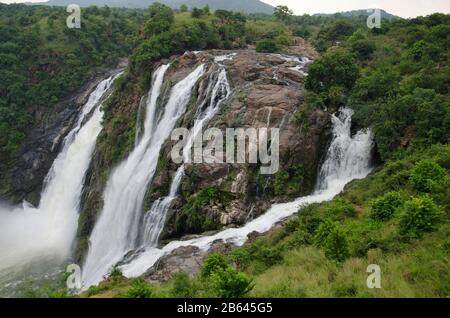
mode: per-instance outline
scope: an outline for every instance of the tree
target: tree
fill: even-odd
[[[172,9],[167,6],[157,2],[153,4],[153,5],[149,7],[150,19],[145,23],[144,28],[144,32],[146,36],[151,36],[155,35],[160,34],[169,30],[174,21],[174,14]]]
[[[184,12],[182,13],[187,12],[188,12],[188,6],[186,4],[182,4],[184,5],[181,5],[180,10],[180,12]]]
[[[293,11],[286,6],[282,5],[280,5],[275,8],[274,14],[277,19],[285,23],[289,21],[289,20],[293,14]]]
[[[204,13],[203,10],[197,8],[193,8],[191,14],[193,18],[197,18],[197,19],[202,17]]]
[[[205,5],[202,10],[204,15],[208,15],[210,14],[210,10],[209,5]]]
[[[340,48],[329,51],[322,56],[319,60],[310,67],[308,76],[305,85],[307,89],[317,93],[328,93],[331,88],[335,86],[339,86],[343,88],[346,93],[351,90],[359,76],[359,68],[353,56],[345,49]]]

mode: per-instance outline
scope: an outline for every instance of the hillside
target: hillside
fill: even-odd
[[[338,12],[333,14],[327,14],[321,13],[313,15],[315,16],[332,16],[339,17],[337,16],[347,17],[368,16],[372,14],[373,13],[365,9],[361,9],[359,10],[355,10],[342,12]],[[393,20],[399,19],[401,18],[397,16],[389,13],[384,10],[381,10],[381,15],[382,19]]]
[[[248,0],[244,1],[238,0],[230,0],[226,1],[216,0],[160,0],[159,2],[167,5],[177,10],[181,5],[185,4],[190,8],[195,8],[193,7],[201,8],[207,5],[209,6],[211,10],[221,9],[239,12],[250,13],[259,13],[272,14],[275,9],[271,6],[258,0]],[[153,0],[81,0],[76,2],[82,7],[86,7],[94,5],[99,6],[119,7],[132,8],[148,8],[153,3],[157,1]],[[40,4],[55,6],[66,6],[74,1],[66,0],[51,0],[47,2],[39,3]]]

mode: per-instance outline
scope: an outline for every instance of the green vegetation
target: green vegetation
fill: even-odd
[[[414,238],[421,237],[426,232],[430,232],[436,229],[437,226],[443,213],[440,209],[428,195],[419,197],[415,197],[403,204],[399,210],[400,216],[399,230],[402,235]]]
[[[216,187],[210,187],[202,190],[198,193],[190,197],[187,202],[183,207],[180,213],[177,214],[175,228],[175,232],[187,234],[191,233],[199,233],[211,230],[216,230],[218,225],[202,209],[209,204],[227,204],[234,198],[234,194],[221,190]]]
[[[404,200],[405,195],[400,192],[396,192],[392,191],[394,192],[389,192],[380,197],[375,199],[371,201],[370,206],[370,217],[375,220],[386,221],[392,218],[397,208],[398,208],[404,204],[405,198]]]
[[[425,150],[409,152],[405,158],[389,161],[380,169],[365,179],[352,182],[340,196],[330,202],[312,205],[302,209],[281,226],[248,242],[242,247],[236,248],[226,255],[212,254],[206,259],[198,276],[191,278],[184,274],[176,274],[169,282],[151,286],[154,293],[151,297],[238,297],[242,296],[259,297],[448,297],[450,293],[450,277],[448,273],[450,242],[450,205],[448,188],[440,188],[439,192],[425,193],[416,189],[412,176],[424,161],[431,161],[445,171],[445,178],[450,174],[450,146],[437,145]],[[378,264],[382,271],[381,289],[369,289],[366,285],[368,264]],[[113,282],[106,283],[109,287],[95,295],[102,297],[112,297],[129,289],[132,281],[113,286]]]
[[[91,287],[88,291],[81,295],[81,297],[98,297],[143,298],[178,297],[190,298],[199,297],[237,298],[244,297],[253,289],[253,281],[245,273],[235,270],[230,264],[226,257],[217,253],[213,253],[207,257],[201,269],[201,274],[191,279],[186,273],[181,272],[175,273],[169,282],[157,285],[151,284],[142,279],[128,279],[121,277],[119,281],[110,280],[110,278],[103,282],[97,287]]]
[[[146,23],[146,30],[140,39],[140,44],[130,59],[132,70],[135,72],[150,68],[154,62],[162,58],[167,58],[174,54],[182,53],[188,50],[199,50],[217,48],[227,49],[244,47],[248,44],[255,43],[272,30],[265,29],[263,35],[255,33],[251,23],[248,24],[246,15],[223,10],[216,10],[213,15],[207,6],[202,9],[193,8],[191,12],[183,12],[176,15],[174,20],[172,9],[160,4],[155,4],[150,7],[150,19]],[[283,32],[273,32],[273,38],[283,33],[289,36],[287,29],[277,25]],[[263,47],[274,51],[278,50],[278,45],[274,47]],[[278,43],[286,43],[282,38],[278,38]]]
[[[335,40],[333,45],[323,45],[324,55],[310,67],[309,76],[305,84],[309,92],[306,96],[306,101],[310,108],[325,107],[335,110],[344,105],[349,106],[355,110],[354,118],[360,125],[372,128],[380,155],[383,160],[399,156],[402,151],[409,147],[420,149],[436,143],[446,144],[450,135],[450,120],[448,48],[448,40],[450,15],[435,14],[428,17],[405,20],[385,21],[381,29],[359,28],[353,21],[337,21],[329,27],[323,28],[316,36],[316,46],[321,49],[322,38]]]
[[[0,30],[1,36],[0,55],[0,148],[1,164],[7,164],[13,157],[34,119],[32,113],[50,111],[58,101],[79,89],[98,67],[113,67],[120,57],[127,57],[134,45],[133,35],[144,18],[143,13],[135,11],[93,7],[82,9],[83,18],[80,29],[70,29],[66,27],[67,11],[63,8],[40,6],[10,5],[0,4]]]

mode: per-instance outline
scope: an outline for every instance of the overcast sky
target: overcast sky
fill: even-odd
[[[435,12],[450,13],[450,0],[261,0],[274,6],[282,4],[287,6],[294,10],[295,14],[302,14],[306,13],[310,14],[317,13],[333,13],[343,11],[348,11],[357,9],[378,8],[384,9],[388,12],[405,18],[428,15]]]
[[[376,8],[381,8],[391,13],[405,18],[428,15],[435,12],[450,13],[450,0],[261,0],[274,6],[282,4],[292,8],[296,14],[302,14],[306,13],[310,14],[319,13],[333,13],[343,11],[348,11],[357,9]],[[0,0],[0,2],[10,3],[13,2],[27,2],[23,0]],[[41,2],[44,0],[26,0],[29,2]],[[76,4],[76,0],[72,1]]]

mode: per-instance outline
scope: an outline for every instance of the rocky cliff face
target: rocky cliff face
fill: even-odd
[[[280,128],[280,168],[278,173],[266,176],[260,174],[260,166],[256,164],[187,164],[180,191],[169,211],[161,238],[163,241],[191,234],[200,234],[206,231],[241,225],[265,211],[274,202],[279,202],[313,191],[319,163],[329,138],[329,114],[319,110],[308,112],[308,129],[300,128],[293,117],[304,108],[304,92],[303,83],[306,75],[308,62],[316,57],[316,52],[305,42],[299,42],[297,46],[290,48],[289,53],[297,56],[257,53],[253,50],[193,52],[171,58],[161,98],[167,98],[171,87],[186,76],[201,63],[207,64],[207,71],[195,88],[186,113],[179,119],[177,127],[192,128],[197,100],[203,98],[210,74],[216,72],[220,64],[225,67],[232,92],[229,98],[223,103],[219,112],[204,129],[215,127],[223,131],[227,128]],[[136,120],[141,98],[149,89],[149,78],[151,74],[146,74],[147,81],[130,78],[126,83],[119,84],[108,106],[104,130],[99,138],[97,150],[94,156],[93,165],[86,183],[85,199],[80,218],[76,258],[80,263],[88,245],[88,238],[102,206],[102,194],[110,171],[132,149],[136,132]],[[178,167],[172,160],[170,155],[174,142],[167,141],[161,151],[156,172],[148,189],[144,204],[144,213],[149,210],[155,200],[168,194],[175,173]],[[120,148],[120,154],[114,154],[114,148]],[[226,57],[217,62],[216,56]]]
[[[303,108],[303,83],[307,66],[301,71],[297,59],[283,55],[263,54],[248,50],[228,52],[220,51],[186,54],[178,59],[181,64],[214,60],[214,55],[229,56],[223,62],[227,70],[228,78],[233,91],[221,110],[208,125],[223,130],[229,127],[256,128],[280,128],[280,171],[274,175],[264,176],[259,173],[260,166],[256,164],[187,164],[180,194],[170,210],[162,238],[168,240],[188,234],[195,234],[228,226],[238,226],[262,213],[275,201],[279,201],[310,192],[314,186],[319,162],[328,137],[329,116],[325,112],[315,111],[310,115],[308,131],[302,131],[294,121],[294,113]],[[147,210],[157,198],[167,193],[177,166],[171,162],[170,153],[173,143],[167,143],[160,158],[160,167],[150,187],[145,206]],[[192,127],[188,111],[179,123],[183,127]],[[198,197],[204,198],[205,193],[213,193],[208,203],[195,204]]]
[[[54,106],[46,110],[35,111],[32,115],[34,119],[34,125],[30,127],[26,137],[19,150],[14,161],[14,166],[10,167],[0,166],[0,199],[16,204],[25,200],[36,206],[39,204],[41,191],[48,172],[60,150],[63,139],[70,130],[78,117],[78,113],[81,108],[87,101],[90,94],[102,79],[114,73],[114,71],[100,70],[96,70],[86,81],[78,91],[64,99]],[[125,61],[118,66],[121,67],[125,65]]]

